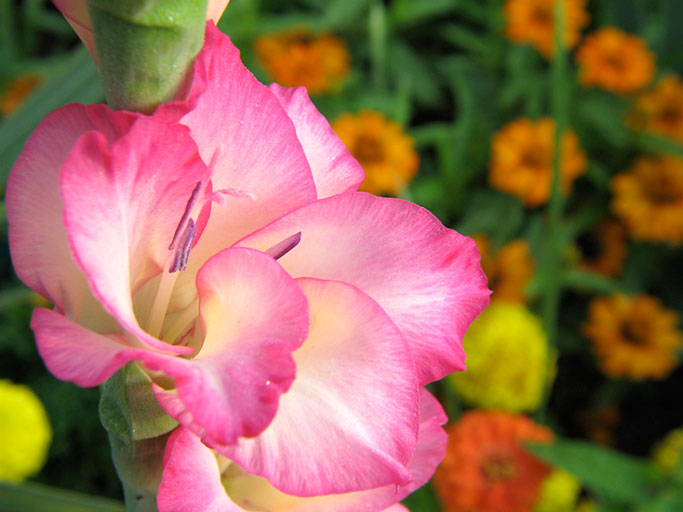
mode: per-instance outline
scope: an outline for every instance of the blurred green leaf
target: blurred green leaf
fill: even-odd
[[[601,294],[614,294],[622,291],[618,283],[607,277],[598,273],[580,269],[572,269],[565,274],[564,279],[564,285],[569,288],[575,289],[580,291]]]
[[[426,1],[404,0],[396,0],[391,3],[389,14],[390,24],[400,27],[406,27],[424,22],[436,17],[441,16],[453,10],[456,5],[461,2],[450,0],[432,0]]]
[[[430,484],[428,484],[409,495],[402,503],[412,512],[439,512],[442,510],[438,500]]]
[[[527,444],[529,450],[542,459],[551,464],[565,469],[579,479],[587,488],[614,500],[629,503],[644,503],[653,497],[656,484],[656,474],[645,462],[625,455],[604,447],[586,442],[557,438],[552,444]]]
[[[124,512],[124,505],[113,500],[91,496],[33,483],[15,484],[0,482],[0,510],[6,512]]]
[[[494,245],[501,245],[516,236],[522,224],[524,217],[524,207],[517,198],[491,190],[478,190],[472,194],[467,203],[465,216],[457,227],[458,231],[468,235],[483,233],[490,235]]]
[[[87,50],[83,47],[79,47],[24,104],[14,115],[0,124],[0,182],[5,183],[11,167],[21,151],[29,135],[47,114],[60,107],[72,102],[91,103],[99,101],[103,98],[102,88],[96,68]]]

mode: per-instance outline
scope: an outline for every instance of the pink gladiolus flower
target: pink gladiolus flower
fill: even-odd
[[[437,402],[419,387],[465,366],[461,340],[466,328],[488,303],[488,292],[474,241],[448,229],[426,210],[408,202],[356,192],[363,171],[309,100],[305,90],[262,86],[244,67],[230,41],[209,23],[204,48],[195,62],[188,100],[161,105],[152,116],[107,109],[101,105],[69,105],[49,115],[30,137],[9,178],[6,200],[12,258],[21,280],[53,303],[56,309],[36,309],[31,323],[45,365],[59,378],[84,386],[99,385],[129,361],[137,361],[149,373],[159,405],[182,425],[169,440],[159,502],[161,510],[205,510],[173,493],[187,485],[202,503],[221,502],[221,510],[234,510],[255,497],[237,494],[221,485],[221,470],[228,469],[230,478],[263,491],[263,499],[292,500],[297,504],[276,510],[383,510],[428,479],[443,454],[445,439],[439,426],[445,419]]]

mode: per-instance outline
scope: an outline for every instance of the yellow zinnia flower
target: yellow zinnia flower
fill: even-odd
[[[614,27],[605,27],[586,37],[576,54],[576,60],[579,66],[580,83],[585,86],[597,86],[619,94],[627,94],[635,92],[647,86],[653,78],[655,67],[655,58],[653,53],[647,49],[646,43],[642,38],[628,34]]]
[[[678,316],[673,311],[663,308],[656,298],[644,295],[630,297],[615,295],[617,296],[596,298],[589,305],[589,320],[584,326],[584,333],[591,340],[603,371],[610,377],[624,377],[636,380],[651,378],[666,378],[677,364],[677,351],[683,348],[683,337],[677,329]]]
[[[332,128],[365,170],[365,179],[359,190],[379,195],[384,194],[398,196],[403,192],[418,170],[419,158],[414,148],[414,140],[403,131],[397,122],[389,120],[379,112],[365,110],[356,115],[344,114],[331,123]]]
[[[542,482],[539,498],[534,508],[534,512],[573,512],[576,506],[579,493],[581,486],[578,480],[571,474],[561,469],[556,469]]]
[[[643,157],[637,160],[627,172],[617,175],[612,182],[613,199],[610,208],[624,223],[634,239],[675,244],[683,243],[683,159],[671,156],[662,157]]]
[[[484,409],[503,409],[510,412],[529,411],[533,410],[539,405],[548,377],[548,354],[547,339],[539,320],[521,304],[501,301],[494,301],[473,323],[464,338],[464,347],[467,354],[467,371],[449,375],[448,382],[467,403]]]
[[[516,42],[530,44],[537,48],[547,59],[554,54],[554,33],[555,29],[554,16],[554,0],[506,0],[504,11],[506,23],[506,34],[509,39]],[[564,44],[570,48],[574,47],[578,41],[581,29],[589,22],[589,16],[585,8],[585,0],[564,0],[564,23],[565,27]]]
[[[683,427],[671,431],[661,440],[655,446],[652,457],[655,466],[661,471],[666,474],[672,474],[680,465],[683,460]]]
[[[344,41],[332,34],[315,35],[304,29],[298,29],[277,34],[267,35],[258,38],[255,43],[255,51],[263,66],[273,79],[280,84],[288,87],[305,86],[310,94],[320,94],[334,90],[348,74],[350,58]]]
[[[489,180],[492,186],[505,192],[516,195],[522,199],[527,206],[539,206],[549,199],[552,180],[552,168],[555,122],[550,118],[543,118],[537,121],[523,118],[507,124],[493,136]],[[564,133],[562,140],[561,189],[565,194],[569,192],[573,180],[585,171],[586,159],[575,134],[570,130]]]
[[[44,464],[51,439],[52,433],[48,418],[42,404],[36,395],[27,386],[14,384],[6,380],[0,380],[0,480],[12,482],[20,482],[39,471]]]

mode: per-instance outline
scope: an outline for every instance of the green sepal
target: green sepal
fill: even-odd
[[[103,384],[99,407],[99,414],[101,422],[112,438],[117,438],[128,444],[138,441],[157,437],[166,434],[176,427],[178,423],[164,412],[158,403],[152,389],[150,377],[141,369],[137,363],[129,363]]]
[[[189,70],[203,43],[208,0],[87,0],[92,24],[99,67],[108,104],[115,109],[124,109],[142,112],[151,112],[161,103],[174,99],[183,88]]]

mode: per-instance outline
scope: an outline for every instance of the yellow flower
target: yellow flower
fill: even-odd
[[[548,350],[546,337],[542,329],[540,320],[527,310],[522,304],[495,301],[473,323],[464,338],[464,346],[467,356],[467,371],[448,376],[448,382],[467,403],[485,409],[503,409],[510,412],[529,411],[533,410],[539,405],[548,376]]]
[[[361,191],[377,194],[400,195],[410,182],[418,170],[419,158],[414,148],[414,141],[410,136],[404,133],[398,123],[387,119],[379,112],[365,110],[356,115],[344,114],[332,122],[332,128],[365,170],[365,179],[360,188]]]
[[[574,512],[580,489],[580,483],[572,474],[560,469],[556,469],[542,482],[539,498],[534,508],[534,512]]]
[[[582,267],[608,276],[615,277],[621,272],[623,262],[625,258],[627,249],[625,238],[625,230],[623,225],[618,221],[607,219],[597,225],[594,229],[579,237],[578,243],[582,254],[582,258],[579,264]]]
[[[634,112],[629,120],[631,125],[637,130],[670,138],[683,144],[683,82],[673,73],[660,79],[656,86],[651,90],[639,95],[634,108]]]
[[[671,431],[661,440],[655,446],[652,457],[655,465],[659,470],[666,474],[671,474],[680,466],[683,459],[683,427]]]
[[[258,38],[255,43],[255,51],[263,66],[277,83],[288,87],[305,86],[310,94],[320,94],[335,89],[347,75],[349,70],[349,55],[344,41],[330,34],[315,35],[304,29],[298,29],[277,34],[267,35]]]
[[[474,235],[473,238],[481,254],[482,267],[488,279],[489,287],[493,292],[492,299],[514,302],[524,302],[525,298],[524,291],[534,272],[534,263],[528,243],[522,239],[516,239],[505,245],[493,254],[490,248],[490,240],[484,235]]]
[[[553,8],[554,0],[506,0],[504,11],[506,23],[506,35],[510,40],[520,43],[528,43],[534,46],[547,58],[551,57],[554,53],[554,12]],[[564,23],[565,27],[564,44],[570,48],[574,47],[578,41],[581,29],[589,22],[589,16],[585,8],[585,0],[564,0]]]
[[[501,190],[519,196],[529,207],[541,205],[549,199],[552,180],[552,168],[555,122],[550,118],[543,118],[537,121],[523,118],[507,124],[493,136],[489,180],[492,186]],[[573,180],[585,171],[586,158],[580,147],[576,135],[570,130],[564,133],[562,140],[561,189],[565,194],[569,192]]]
[[[683,242],[683,159],[671,156],[663,157],[643,157],[637,160],[627,172],[617,175],[612,182],[613,199],[610,208],[624,223],[634,239],[675,244]]]
[[[0,380],[0,481],[19,482],[39,471],[45,462],[52,434],[48,418],[42,404],[36,395],[27,386],[14,384],[6,380]]]
[[[677,329],[678,316],[673,311],[663,308],[655,297],[643,295],[632,297],[618,295],[593,299],[589,307],[589,320],[584,326],[584,333],[591,340],[603,371],[610,377],[625,377],[636,380],[648,378],[666,378],[678,362],[676,352],[683,347],[683,337]]]
[[[0,117],[7,117],[20,107],[26,98],[41,82],[40,76],[36,75],[21,75],[12,80],[5,86],[0,94]]]
[[[644,40],[639,37],[628,34],[614,27],[605,27],[586,37],[576,55],[576,60],[579,66],[581,84],[585,86],[597,86],[619,94],[627,94],[635,92],[648,85],[653,78],[655,67],[655,58],[653,53],[649,51]]]

